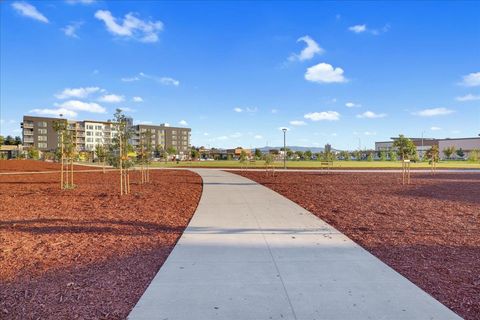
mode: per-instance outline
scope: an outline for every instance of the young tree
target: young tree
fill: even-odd
[[[436,163],[438,163],[439,159],[439,149],[438,145],[432,145],[431,147],[426,153],[427,156],[431,165],[432,174],[433,173],[434,173],[436,169]]]
[[[286,155],[287,155],[287,159],[291,159],[294,153],[293,152],[291,149],[287,148]]]
[[[5,140],[4,136],[0,135],[0,146],[4,144]]]
[[[304,152],[300,151],[296,151],[295,153],[300,160],[303,160],[304,156]]]
[[[362,152],[360,150],[356,150],[355,152],[354,150],[354,154],[355,160],[360,161],[362,160]]]
[[[175,147],[171,146],[166,149],[168,150],[166,150],[168,155],[175,156],[177,153],[177,149]]]
[[[374,159],[373,152],[369,152],[367,156],[367,161],[372,162]]]
[[[194,159],[199,159],[200,157],[200,152],[194,147],[192,147],[191,152],[191,158]]]
[[[143,184],[150,181],[149,176],[149,168],[153,151],[152,142],[152,132],[149,130],[140,132],[140,139],[139,144],[137,150],[137,163],[140,164],[141,178],[141,184]]]
[[[465,155],[465,154],[462,148],[461,148],[457,150],[456,153],[458,157],[463,159]]]
[[[305,159],[307,160],[311,160],[312,158],[312,154],[311,150],[306,150],[304,154]]]
[[[257,148],[256,150],[255,148],[255,151],[254,155],[256,159],[257,160],[261,159],[262,155],[262,154],[261,150]]]
[[[386,161],[387,159],[387,155],[386,151],[383,150],[379,152],[379,155],[380,161]]]
[[[22,140],[20,136],[16,136],[14,140],[14,145],[20,145],[22,144]]]
[[[345,161],[350,161],[350,153],[348,151],[344,150],[345,151],[341,151],[340,154],[341,158]]]
[[[449,146],[451,147],[447,147],[443,149],[443,154],[447,157],[445,158],[450,159],[453,154],[454,154],[456,149],[455,148],[454,146]]]
[[[130,158],[129,153],[134,149],[129,142],[132,134],[132,129],[128,125],[128,119],[123,113],[121,109],[116,109],[114,116],[114,125],[117,132],[112,141],[110,148],[111,163],[116,167],[120,169],[120,193],[121,195],[130,193],[130,179],[129,170],[134,164],[133,160]]]
[[[475,149],[471,151],[468,156],[468,161],[473,163],[479,161],[480,157],[480,151],[479,149]]]
[[[95,148],[95,154],[99,161],[102,163],[103,173],[105,173],[105,168],[107,156],[107,148],[104,146],[100,144],[97,144]]]
[[[403,135],[399,135],[398,139],[394,141],[393,146],[393,147],[397,149],[397,155],[403,160],[413,159],[417,152],[416,147],[412,141],[408,138],[407,138]]]
[[[67,121],[62,119],[54,122],[53,125],[54,130],[57,132],[59,139],[59,147],[57,150],[61,163],[61,176],[60,183],[62,189],[73,189],[75,186],[73,182],[74,180],[73,162],[76,155],[76,139],[75,132],[68,130],[68,125]]]
[[[30,147],[29,149],[28,147],[28,158],[31,159],[38,160],[39,158],[39,150],[34,147]]]
[[[265,161],[265,175],[269,175],[268,174],[271,169],[272,175],[273,177],[274,173],[274,158],[272,154],[271,153],[267,153],[264,157]]]

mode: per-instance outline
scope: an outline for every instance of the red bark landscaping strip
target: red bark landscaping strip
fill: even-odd
[[[384,173],[276,173],[275,177],[267,177],[264,172],[232,172],[259,182],[285,196],[313,213],[345,234],[444,304],[466,319],[480,319],[480,174],[470,173],[461,174],[445,173],[438,173],[434,176],[423,173],[415,173],[412,178],[412,185],[402,187],[400,174]]]
[[[0,178],[0,319],[125,319],[169,254],[193,215],[201,196],[202,182],[198,174],[182,170],[151,170],[151,184],[140,185],[140,172],[132,173],[132,195],[119,197],[119,174],[115,172],[76,173],[74,179],[77,188],[73,190],[60,190],[58,174],[7,175]],[[17,166],[27,164],[30,169],[39,169],[28,162],[18,161]]]
[[[0,160],[0,173],[15,172],[28,172],[51,171],[58,171],[61,169],[58,163],[40,161],[30,160]],[[94,167],[82,166],[74,165],[74,171],[81,170],[88,170],[97,169]]]

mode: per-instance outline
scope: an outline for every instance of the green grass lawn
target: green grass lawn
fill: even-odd
[[[219,160],[217,161],[181,161],[180,163],[172,162],[157,162],[153,163],[153,166],[158,167],[200,167],[223,168],[240,168],[241,166],[240,161]],[[394,162],[390,161],[335,161],[333,164],[333,168],[338,169],[356,168],[360,169],[365,168],[401,169],[401,162],[399,161]],[[480,169],[480,163],[473,163],[465,161],[442,161],[437,164],[437,168],[450,169]],[[287,168],[321,168],[321,161],[287,161]],[[430,165],[426,162],[422,162],[420,163],[411,163],[411,169],[429,169]],[[249,163],[248,168],[264,168],[265,166],[264,161],[257,161],[254,163]],[[279,168],[283,168],[283,162],[275,162],[275,167]]]

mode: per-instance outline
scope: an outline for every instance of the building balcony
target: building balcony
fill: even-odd
[[[33,129],[34,128],[34,124],[32,123],[24,122],[22,125],[23,128],[29,128]]]
[[[34,141],[33,136],[32,138],[28,137],[30,138],[24,138],[23,141],[25,143],[33,143]]]
[[[32,135],[32,137],[34,133],[33,130],[24,130],[23,133],[25,135]]]

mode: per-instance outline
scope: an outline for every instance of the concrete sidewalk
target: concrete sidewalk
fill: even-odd
[[[336,230],[301,207],[271,190],[245,178],[219,170],[192,169],[202,176],[204,184],[203,194],[198,208],[188,227],[167,260],[130,314],[129,319],[249,319],[409,319],[460,319],[457,315]]]

